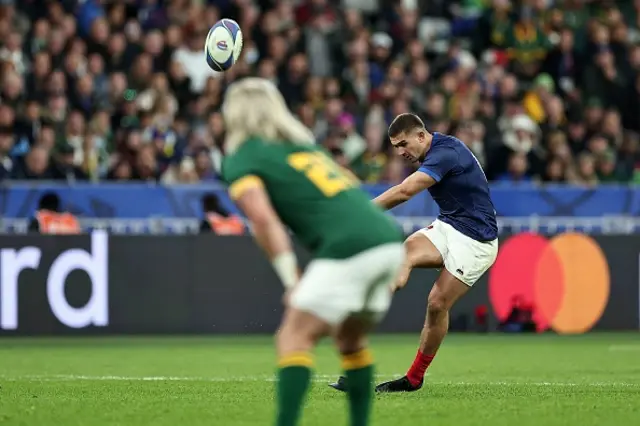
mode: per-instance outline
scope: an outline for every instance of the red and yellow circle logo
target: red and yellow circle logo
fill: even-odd
[[[591,237],[577,233],[567,233],[558,235],[549,240],[542,236],[530,233],[523,233],[508,239],[503,245],[489,275],[489,297],[495,313],[500,320],[506,319],[511,311],[514,298],[518,298],[533,307],[533,319],[540,332],[550,328],[559,333],[565,334],[582,333],[591,329],[601,317],[608,302],[610,290],[610,275],[607,261],[599,245]]]

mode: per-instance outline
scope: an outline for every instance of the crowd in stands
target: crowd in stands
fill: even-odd
[[[368,183],[401,181],[412,168],[393,154],[385,131],[394,115],[412,110],[422,116],[430,130],[452,134],[463,140],[476,155],[490,180],[500,182],[567,182],[585,184],[640,181],[640,0],[198,0],[0,0],[0,180],[131,181],[156,181],[164,183],[188,183],[217,180],[221,166],[225,128],[219,109],[226,85],[246,75],[257,75],[275,81],[292,109],[339,162]],[[203,56],[204,39],[211,25],[224,16],[239,21],[245,40],[241,61],[225,74],[208,69]]]

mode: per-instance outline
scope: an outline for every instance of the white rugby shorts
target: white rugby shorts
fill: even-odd
[[[448,224],[436,219],[431,225],[418,231],[424,235],[432,242],[443,258],[445,269],[468,286],[472,286],[495,262],[498,252],[498,240],[483,242],[477,241],[463,234]]]
[[[405,260],[405,249],[402,243],[390,243],[373,248],[346,259],[316,259],[309,264],[301,280],[295,288],[290,299],[291,306],[303,311],[312,313],[334,327],[353,315],[362,315],[374,322],[379,322],[384,318],[390,306],[392,298],[392,287]]]

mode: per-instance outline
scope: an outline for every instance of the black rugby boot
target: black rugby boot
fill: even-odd
[[[329,386],[339,391],[346,392],[347,388],[347,378],[344,376],[340,376],[337,382],[329,384]]]
[[[406,376],[393,380],[379,384],[375,389],[375,393],[384,393],[407,392],[411,392],[416,391],[422,388],[424,380],[420,382],[417,386],[412,385]]]

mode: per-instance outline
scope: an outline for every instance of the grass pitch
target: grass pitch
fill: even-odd
[[[137,425],[213,425],[218,426],[271,425],[274,407],[273,376],[275,359],[272,339],[268,337],[208,338],[164,338],[129,337],[123,338],[27,339],[0,338],[0,425],[68,426]],[[574,336],[450,335],[432,365],[423,389],[416,393],[377,396],[374,405],[373,425],[411,425],[569,426],[640,425],[640,333]],[[339,373],[339,361],[329,344],[317,349],[317,370],[302,421],[303,426],[347,425],[345,396],[328,388],[327,383]],[[375,336],[372,346],[377,363],[378,381],[403,374],[414,358],[418,334],[411,336]]]

